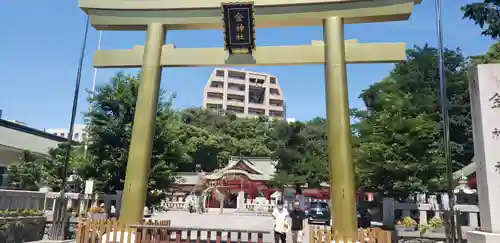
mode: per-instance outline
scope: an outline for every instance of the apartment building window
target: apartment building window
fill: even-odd
[[[246,73],[242,72],[232,71],[228,71],[228,77],[230,78],[242,80],[245,80],[246,76]]]
[[[7,168],[2,166],[0,166],[0,188],[7,188],[8,186],[9,185],[4,185],[4,175],[5,177],[7,173]],[[6,180],[5,182],[8,183]]]
[[[74,136],[74,140],[79,140],[79,136],[80,134],[79,133],[75,133]]]
[[[229,84],[228,87],[229,90],[233,90],[244,91],[245,89],[245,85],[231,84]]]
[[[228,94],[227,96],[227,100],[230,101],[244,102],[245,98],[244,96],[238,95]]]
[[[216,93],[211,92],[207,93],[207,98],[210,99],[214,99],[219,100],[223,99],[223,94],[221,93]]]
[[[82,140],[85,141],[87,140],[87,134],[86,133],[82,133]]]
[[[274,77],[270,77],[270,83],[272,84],[276,84],[276,78]]]
[[[270,90],[270,94],[276,95],[280,95],[280,93],[278,89],[271,88]]]
[[[271,105],[280,107],[283,106],[283,102],[281,100],[277,100],[271,99],[269,101],[270,106]]]
[[[53,135],[58,135],[58,133],[53,133]]]
[[[265,88],[263,88],[251,87],[249,91],[249,102],[251,103],[262,104],[264,103],[265,93]]]
[[[265,83],[265,79],[259,78],[249,78],[249,82],[251,83],[258,84],[263,84]]]
[[[60,133],[60,135],[61,137],[65,137],[65,133]]]
[[[283,112],[281,111],[269,110],[269,116],[274,117],[283,117]]]
[[[265,110],[262,109],[248,108],[248,114],[251,115],[256,115],[261,116],[265,115]]]
[[[237,113],[241,114],[244,113],[244,109],[243,107],[233,106],[228,105],[226,109],[228,112]]]
[[[207,109],[213,110],[217,111],[215,110],[222,110],[222,105],[220,104],[207,104]]]
[[[216,76],[219,77],[224,77],[224,72],[226,71],[222,70],[216,70]]]
[[[212,81],[211,80],[210,87],[217,88],[223,88],[223,84],[222,82]]]

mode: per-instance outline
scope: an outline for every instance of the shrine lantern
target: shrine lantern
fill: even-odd
[[[366,201],[371,202],[375,201],[374,200],[374,196],[373,193],[367,192],[369,193],[365,193],[365,195]]]

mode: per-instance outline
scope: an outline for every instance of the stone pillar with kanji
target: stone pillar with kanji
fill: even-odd
[[[496,243],[500,242],[500,150],[500,64],[489,64],[485,65],[479,65],[469,70],[469,86],[471,103],[473,130],[474,148],[476,160],[476,174],[478,189],[480,216],[481,226],[480,230],[469,232],[467,237],[469,243]]]

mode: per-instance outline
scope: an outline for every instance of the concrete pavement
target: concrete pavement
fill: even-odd
[[[274,242],[273,227],[274,221],[272,217],[248,215],[244,215],[228,212],[222,215],[210,212],[206,214],[189,214],[188,212],[170,211],[171,212],[159,213],[155,213],[151,219],[166,220],[166,219],[171,220],[171,226],[176,227],[205,228],[218,228],[228,230],[254,230],[265,231],[269,233],[263,235],[263,241],[267,243]],[[242,233],[242,241],[248,242],[247,233]],[[232,233],[231,236],[231,241],[237,241],[237,234]],[[256,243],[257,237],[254,233],[251,240]],[[191,231],[191,239],[196,236],[196,231]],[[223,241],[227,239],[227,233],[223,233],[222,236]],[[291,233],[287,237],[287,243],[291,243]],[[215,240],[215,232],[213,232],[211,236],[211,240]],[[206,239],[206,233],[202,233],[202,239]],[[187,232],[183,232],[183,238],[187,236]],[[304,243],[307,243],[307,231],[306,234]]]

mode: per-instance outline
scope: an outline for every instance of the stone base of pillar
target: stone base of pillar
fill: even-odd
[[[500,242],[500,234],[498,233],[492,233],[477,231],[471,231],[467,233],[467,238],[469,243],[496,243]]]

